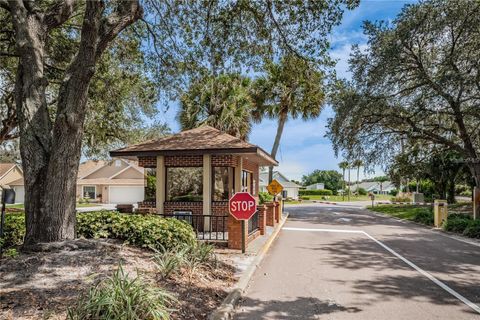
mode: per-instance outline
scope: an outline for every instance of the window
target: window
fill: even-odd
[[[89,199],[96,199],[96,187],[94,186],[83,186],[83,197]]]
[[[212,187],[213,185],[212,198],[213,201],[228,201],[231,196],[234,192],[234,168],[230,167],[213,167],[213,180]]]
[[[156,199],[156,168],[146,168],[145,171],[146,172],[145,179],[145,201],[155,201]]]
[[[242,173],[242,192],[248,192],[253,194],[253,181],[252,177],[253,175],[251,172],[243,170]]]
[[[196,201],[202,201],[203,197],[203,167],[168,167],[166,173],[166,197],[167,201],[185,201],[189,202]]]

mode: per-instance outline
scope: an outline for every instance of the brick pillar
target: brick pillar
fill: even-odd
[[[238,220],[237,220],[231,215],[229,215],[227,220],[228,236],[228,248],[241,250],[242,248],[242,221]],[[245,231],[245,241],[247,241],[248,235],[248,229],[246,226]]]
[[[275,226],[275,204],[272,202],[265,204],[267,208],[266,215],[266,225],[269,226]]]
[[[256,207],[259,212],[259,225],[260,235],[265,235],[266,227],[267,209],[266,205],[260,205]]]

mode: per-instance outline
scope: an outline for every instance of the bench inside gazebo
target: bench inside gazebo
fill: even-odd
[[[259,167],[264,166],[275,166],[279,163],[260,147],[208,126],[203,126],[159,139],[147,141],[110,152],[111,157],[132,158],[138,160],[139,166],[146,168],[156,176],[154,199],[147,199],[139,204],[139,211],[185,220],[191,224],[201,240],[228,240],[229,247],[240,249],[242,235],[241,223],[231,216],[228,211],[228,200],[236,192],[250,192],[258,201],[259,183]],[[249,221],[246,230],[247,243],[259,235],[262,227],[260,220],[265,220],[265,217],[258,217],[263,213],[257,212]]]

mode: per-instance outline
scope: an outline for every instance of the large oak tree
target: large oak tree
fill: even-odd
[[[329,46],[325,36],[339,20],[344,10],[358,5],[358,0],[308,1],[287,2],[280,0],[246,1],[182,1],[178,0],[106,1],[46,0],[42,1],[0,0],[0,8],[12,25],[16,70],[13,100],[8,101],[14,107],[19,130],[21,155],[24,168],[26,193],[25,204],[27,232],[25,241],[26,245],[74,238],[75,221],[75,185],[85,127],[85,118],[93,118],[88,108],[89,88],[101,60],[110,45],[115,44],[128,27],[141,20],[146,32],[136,34],[148,59],[149,72],[166,97],[178,97],[178,92],[189,87],[192,82],[208,74],[218,75],[227,72],[243,72],[257,69],[262,63],[290,53],[310,61],[322,60]],[[52,84],[48,82],[49,63],[57,51],[49,49],[55,32],[75,22],[79,21],[69,32],[77,39],[67,47],[73,53],[67,60],[58,83],[58,90],[50,91]],[[49,103],[51,91],[55,95],[53,108]]]
[[[480,109],[480,2],[473,0],[432,0],[405,6],[393,23],[365,23],[364,30],[368,37],[368,48],[364,51],[357,47],[351,56],[350,65],[353,75],[352,82],[341,82],[332,100],[335,116],[329,123],[329,134],[336,148],[355,158],[362,157],[368,165],[386,165],[402,152],[405,141],[452,151],[459,155],[468,166],[477,186],[480,187],[480,133],[479,129]]]

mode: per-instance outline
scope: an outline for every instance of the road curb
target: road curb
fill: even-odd
[[[266,253],[271,246],[286,222],[289,215],[287,212],[285,216],[281,221],[260,250],[258,254],[246,270],[232,290],[222,302],[220,306],[216,310],[212,312],[208,318],[210,320],[225,320],[232,319],[235,308],[238,302],[244,293],[255,271],[262,261]]]

